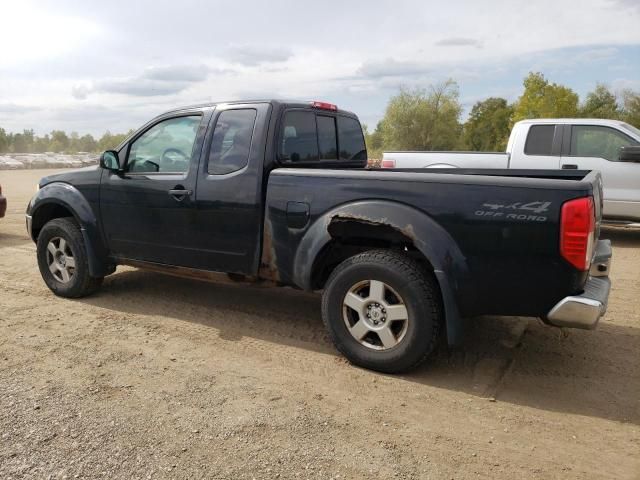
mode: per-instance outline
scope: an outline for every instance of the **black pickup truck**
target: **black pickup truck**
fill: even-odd
[[[206,279],[214,272],[322,293],[322,317],[337,348],[355,364],[386,372],[400,372],[414,367],[431,353],[442,334],[453,345],[461,339],[463,319],[485,314],[539,317],[555,326],[594,328],[605,311],[610,287],[608,276],[611,245],[599,239],[602,199],[600,174],[586,171],[468,170],[367,170],[367,151],[358,117],[325,102],[290,102],[270,100],[208,104],[174,110],[153,119],[128,138],[117,150],[104,152],[98,166],[43,178],[27,210],[27,229],[37,245],[38,264],[45,282],[56,295],[75,298],[94,292],[119,263]]]

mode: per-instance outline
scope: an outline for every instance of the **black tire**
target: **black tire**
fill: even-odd
[[[70,298],[76,298],[83,297],[95,292],[102,285],[103,277],[96,278],[90,276],[87,255],[83,236],[78,225],[72,217],[52,219],[43,227],[38,236],[37,245],[37,256],[40,272],[46,284],[52,292],[58,296]],[[62,281],[55,277],[49,267],[48,246],[51,240],[58,238],[64,239],[75,261],[75,267],[72,274],[67,282]]]
[[[442,310],[440,293],[435,277],[416,262],[403,253],[387,250],[372,250],[348,258],[335,268],[327,282],[322,299],[322,317],[331,339],[338,350],[353,364],[366,368],[386,373],[400,373],[415,368],[433,352],[437,345],[439,333],[444,320]],[[350,332],[346,317],[353,314],[344,305],[346,295],[356,286],[368,281],[371,286],[375,282],[384,282],[383,295],[389,295],[389,290],[397,292],[408,316],[406,328],[395,346],[387,349],[375,350],[355,338]],[[376,342],[377,333],[373,333],[372,342]],[[357,318],[362,319],[362,315],[356,314]],[[377,348],[387,348],[383,345]]]

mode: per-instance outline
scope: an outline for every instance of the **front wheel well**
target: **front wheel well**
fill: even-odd
[[[381,224],[359,219],[350,219],[334,218],[328,226],[328,231],[332,240],[322,249],[315,259],[312,269],[311,284],[313,289],[323,289],[326,282],[334,269],[346,259],[366,251],[374,249],[386,249],[401,252],[415,261],[427,271],[433,272],[434,268],[428,259],[416,248],[412,239],[408,234],[387,224]]]
[[[74,217],[72,211],[63,205],[56,203],[49,203],[39,207],[34,213],[32,219],[32,236],[34,241],[36,241],[41,230],[49,221],[57,218]]]

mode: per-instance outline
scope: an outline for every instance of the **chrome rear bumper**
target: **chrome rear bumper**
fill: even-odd
[[[584,287],[584,292],[579,295],[566,297],[556,304],[547,315],[547,319],[550,324],[560,327],[588,329],[595,329],[600,318],[606,313],[611,284],[608,277],[611,257],[612,253],[610,240],[602,240],[598,243],[590,271],[590,275]]]
[[[589,272],[590,276],[599,277],[608,277],[609,273],[610,263],[612,255],[611,240],[600,240],[597,245]]]

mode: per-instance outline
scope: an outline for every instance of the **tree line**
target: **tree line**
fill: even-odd
[[[542,73],[531,72],[523,81],[523,94],[512,104],[502,97],[491,97],[474,104],[466,121],[461,121],[463,109],[459,99],[459,87],[453,79],[428,88],[402,89],[389,100],[384,116],[372,132],[364,125],[366,141],[370,158],[381,158],[383,150],[455,150],[498,151],[505,150],[512,125],[521,119],[538,118],[577,117],[618,119],[640,128],[640,92],[627,89],[616,93],[603,84],[598,84],[581,102],[578,95],[569,87],[549,82]],[[33,130],[25,130],[21,133],[8,133],[0,127],[0,153],[41,153],[45,152],[66,153],[90,152],[95,153],[114,148],[130,133],[114,134],[107,132],[98,139],[89,134],[81,136],[75,132],[68,134],[58,129],[43,136],[36,136]]]
[[[76,132],[69,133],[59,130],[55,130],[43,136],[36,136],[33,130],[24,129],[22,133],[7,133],[4,128],[0,128],[0,154],[13,153],[42,153],[46,152],[63,153],[77,153],[81,152],[96,153],[117,147],[131,132],[120,134],[113,134],[107,131],[98,139],[89,134],[81,136]]]
[[[462,106],[459,100],[459,87],[453,79],[427,88],[403,89],[389,100],[384,116],[371,133],[365,125],[365,135],[370,159],[380,159],[384,150],[451,150],[504,151],[513,124],[519,120],[535,118],[597,118],[618,119],[640,128],[640,93],[629,89],[615,93],[604,84],[597,84],[594,90],[588,93],[582,102],[574,91],[566,86],[549,82],[542,73],[532,72],[523,81],[523,94],[512,104],[503,98],[491,97],[474,104],[466,121],[461,123]]]

